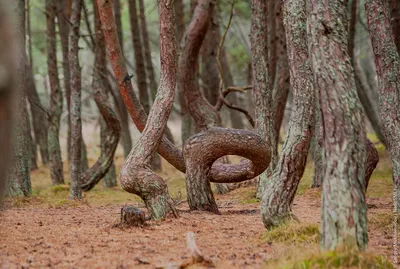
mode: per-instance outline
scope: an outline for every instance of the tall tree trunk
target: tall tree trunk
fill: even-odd
[[[12,154],[12,140],[15,121],[14,106],[15,102],[14,97],[17,91],[19,85],[16,83],[19,75],[15,59],[23,54],[15,50],[14,45],[14,40],[18,42],[19,36],[13,36],[12,26],[13,22],[7,14],[7,6],[5,1],[0,1],[0,38],[3,40],[7,40],[10,42],[0,42],[0,68],[7,71],[0,78],[0,141],[2,141],[2,148],[0,152],[0,203],[8,177],[9,167]]]
[[[70,160],[70,179],[71,183],[70,192],[70,199],[82,199],[81,184],[84,183],[80,181],[81,171],[81,157],[82,135],[81,112],[81,71],[79,63],[79,49],[78,45],[79,41],[79,35],[82,4],[82,0],[72,0],[71,19],[71,25],[69,39],[69,48],[70,46],[69,54],[71,78],[71,97],[70,101],[71,107],[71,137]]]
[[[390,0],[391,6],[391,18],[392,28],[394,36],[395,44],[396,45],[398,54],[400,54],[400,2],[397,0]]]
[[[177,39],[176,37],[178,51],[179,49],[179,45],[182,38],[185,32],[185,26],[184,5],[184,1],[182,0],[175,0],[174,2],[174,6],[176,18],[176,31]]]
[[[61,151],[59,137],[60,118],[62,113],[63,100],[58,75],[56,45],[56,31],[55,27],[56,7],[56,2],[51,0],[46,0],[46,16],[47,32],[46,36],[47,40],[47,63],[50,85],[50,110],[48,132],[48,146],[50,163],[49,164],[51,177],[53,185],[64,184],[63,165],[61,155]]]
[[[390,22],[390,15],[389,2],[381,0],[368,0],[365,4],[369,30],[375,57],[375,63],[377,68],[378,80],[379,105],[380,107],[382,128],[386,143],[392,163],[392,171],[394,186],[394,194],[397,200],[395,202],[395,211],[399,213],[400,203],[400,139],[400,112],[399,108],[400,104],[400,58],[396,46],[391,23]]]
[[[176,76],[175,24],[173,6],[167,0],[159,0],[160,31],[161,77],[161,84],[158,90],[156,98],[148,119],[146,126],[141,137],[130,153],[125,164],[121,170],[120,178],[122,187],[127,191],[139,195],[144,201],[152,218],[156,219],[163,218],[169,210],[174,210],[171,199],[169,198],[167,185],[161,178],[150,169],[150,164],[159,144],[164,132],[168,118],[172,108],[174,94],[175,88]],[[109,1],[97,0],[99,9],[108,48],[115,75],[118,81],[122,93],[128,92],[132,92],[132,86],[129,79],[123,79],[127,74],[126,68],[123,62],[122,56],[118,47],[116,51],[111,48],[116,45],[111,42],[116,39],[116,33],[115,24],[112,20],[111,7]]]
[[[12,136],[14,139],[12,160],[11,165],[9,168],[8,180],[6,190],[7,195],[12,196],[29,196],[32,192],[30,177],[29,162],[29,154],[28,125],[29,124],[26,106],[26,80],[19,78],[17,82],[15,90],[16,102],[16,110],[15,125],[12,131]],[[19,0],[13,2],[12,7],[15,19],[13,23],[16,40],[17,49],[16,58],[16,67],[17,73],[22,75],[26,73],[25,33],[25,4],[24,0]]]
[[[118,119],[108,101],[107,91],[108,92],[112,90],[106,88],[111,86],[108,82],[106,74],[107,73],[106,62],[107,64],[105,43],[98,7],[95,0],[93,6],[95,21],[95,60],[92,86],[94,93],[94,98],[101,115],[100,132],[101,141],[100,144],[101,151],[100,156],[94,165],[89,170],[82,174],[82,188],[85,192],[91,189],[103,178],[106,187],[112,187],[117,185],[116,179],[115,166],[113,160],[118,143],[121,129]]]
[[[280,3],[275,3],[275,0],[267,0],[267,17],[266,15],[267,20],[268,38],[265,40],[268,41],[269,45],[268,66],[269,86],[272,90],[275,84],[275,80],[277,68],[277,61],[278,57],[277,52],[277,42],[276,34],[277,30],[276,17],[276,6]]]
[[[314,158],[314,173],[313,177],[312,188],[319,188],[322,186],[323,178],[325,174],[326,162],[324,143],[323,139],[324,139],[323,129],[322,118],[321,112],[319,104],[319,100],[316,100],[316,114],[315,118],[316,118],[314,130],[315,147],[313,152]]]
[[[27,102],[25,105],[25,112],[28,118],[27,121],[27,134],[29,153],[29,165],[30,171],[32,171],[38,169],[37,160],[37,149],[35,137],[33,131],[32,133],[33,126],[31,118],[28,111]],[[25,86],[27,84],[27,80],[26,82]]]
[[[272,89],[270,85],[268,74],[267,59],[268,51],[266,43],[267,38],[266,13],[267,7],[265,1],[261,0],[252,0],[251,34],[250,38],[251,42],[253,86],[253,95],[255,103],[256,128],[259,135],[265,138],[270,148],[272,159],[269,167],[266,172],[260,175],[259,182],[257,188],[257,197],[261,198],[267,183],[268,176],[270,176],[275,168],[277,154],[275,144],[275,131],[273,126],[272,103]]]
[[[348,44],[348,36],[347,1],[333,3],[320,0],[309,0],[308,20],[310,37],[309,41],[310,57],[316,86],[322,114],[322,121],[324,133],[324,145],[326,152],[326,172],[323,180],[322,231],[321,246],[325,249],[334,249],[344,244],[363,249],[367,247],[368,240],[365,195],[364,191],[365,187],[364,170],[366,157],[365,150],[365,129],[361,104],[357,96],[354,78],[347,50]]]
[[[311,67],[308,55],[306,21],[307,23],[306,10],[306,2],[303,0],[288,0],[283,3],[283,7],[287,44],[287,50],[290,69],[290,82],[292,86],[293,100],[292,112],[290,118],[289,127],[277,166],[268,182],[261,204],[261,212],[264,225],[267,229],[277,226],[291,218],[292,214],[291,210],[295,194],[299,183],[303,175],[307,160],[309,146],[312,137],[315,120],[315,97],[313,85]]]
[[[127,157],[129,153],[132,148],[132,141],[129,128],[129,122],[128,113],[121,96],[118,92],[116,95],[116,107],[118,108],[118,112],[121,125],[121,142],[124,152],[124,156]],[[118,40],[123,54],[123,37],[121,17],[121,7],[120,0],[114,0],[114,13],[117,30],[118,36]]]
[[[289,93],[290,85],[290,75],[288,63],[288,58],[286,40],[285,30],[283,24],[283,16],[281,10],[281,5],[276,4],[275,8],[276,12],[276,21],[277,27],[276,32],[278,61],[277,63],[278,65],[276,73],[276,79],[277,81],[274,87],[273,96],[273,101],[274,105],[273,108],[274,118],[275,140],[275,146],[277,151],[278,146],[279,142],[280,132],[285,112],[286,105]]]

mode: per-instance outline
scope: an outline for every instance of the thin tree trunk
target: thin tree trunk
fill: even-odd
[[[121,142],[124,152],[124,156],[127,157],[129,153],[132,148],[132,141],[129,128],[129,122],[128,113],[123,101],[120,92],[116,96],[116,105],[118,109],[118,112],[121,125]],[[120,0],[114,0],[114,13],[118,36],[118,40],[123,54],[123,37],[121,17],[121,9]]]
[[[323,137],[323,131],[322,118],[319,104],[319,100],[315,100],[317,101],[316,106],[316,120],[314,130],[315,147],[314,150],[314,173],[313,177],[312,188],[320,188],[322,185],[324,174],[325,176],[326,160],[325,151]]]
[[[280,5],[274,0],[267,0],[267,22],[268,36],[267,40],[269,41],[269,47],[268,66],[269,86],[272,90],[274,88],[277,66],[277,61],[278,57],[277,52],[277,43],[276,32],[277,28],[276,19],[276,5]]]
[[[281,224],[292,218],[293,214],[291,211],[295,194],[299,183],[303,175],[307,160],[309,146],[312,137],[315,120],[315,97],[313,85],[311,67],[308,55],[306,21],[307,23],[306,10],[306,2],[303,0],[286,0],[281,7],[283,7],[287,44],[287,50],[290,69],[290,82],[292,86],[293,98],[293,103],[289,126],[279,161],[273,173],[266,186],[266,190],[262,198],[261,207],[261,213],[264,226],[268,229]]]
[[[29,162],[29,155],[28,124],[29,124],[26,106],[26,80],[19,78],[16,82],[15,94],[16,98],[15,117],[15,124],[12,132],[12,136],[14,140],[11,166],[9,168],[8,180],[6,190],[7,195],[12,196],[29,196],[32,192],[30,177]],[[13,32],[15,33],[17,50],[16,57],[16,70],[19,75],[26,73],[25,33],[25,4],[24,0],[17,0],[12,5],[12,7],[15,19],[13,22]]]
[[[322,121],[324,133],[324,145],[326,152],[326,170],[323,182],[322,229],[321,246],[325,249],[334,249],[344,244],[361,249],[366,249],[368,242],[365,194],[365,163],[366,159],[365,148],[365,129],[361,104],[357,96],[355,85],[354,76],[347,51],[348,44],[347,17],[347,1],[333,3],[320,0],[311,0],[309,2],[308,18],[310,38],[308,43],[314,76],[314,81],[316,86],[322,114]]]
[[[397,0],[390,0],[391,6],[391,20],[393,33],[396,47],[397,47],[397,51],[399,55],[400,53],[400,2]]]
[[[27,127],[26,125],[27,131],[27,136],[29,148],[29,165],[30,171],[32,171],[38,169],[37,160],[37,148],[34,133],[32,132],[33,126],[28,110],[27,103],[25,105],[25,112],[27,116]],[[27,80],[26,82],[25,86],[27,84]]]
[[[56,44],[56,31],[55,27],[56,7],[56,2],[51,0],[46,0],[47,35],[46,33],[47,41],[47,63],[50,85],[50,110],[48,132],[48,139],[49,161],[50,173],[53,185],[64,184],[63,165],[61,155],[61,151],[59,137],[60,118],[62,113],[63,100],[58,75],[57,61]]]
[[[71,109],[71,137],[70,160],[70,179],[71,183],[70,192],[70,199],[82,199],[81,184],[84,183],[80,181],[81,171],[81,157],[82,135],[81,112],[81,71],[79,63],[79,49],[78,45],[82,5],[82,0],[72,0],[71,19],[71,26],[69,38],[69,60],[71,76],[71,97],[70,101]]]
[[[150,164],[163,135],[169,115],[171,111],[172,107],[176,81],[176,62],[175,24],[173,6],[166,0],[159,0],[160,32],[161,79],[161,84],[158,90],[156,98],[148,119],[146,126],[141,137],[130,153],[125,164],[121,170],[120,178],[122,187],[127,191],[139,195],[144,201],[152,218],[157,219],[165,217],[167,212],[171,210],[175,211],[168,193],[168,188],[164,181],[150,169]],[[121,79],[121,76],[126,76],[127,72],[119,49],[113,50],[114,45],[111,41],[116,39],[116,33],[115,24],[112,19],[110,2],[106,1],[98,0],[101,18],[109,52],[114,71],[122,93],[126,90],[133,91],[130,81],[125,79]]]
[[[94,165],[89,170],[82,174],[81,180],[83,183],[81,187],[85,192],[91,189],[103,178],[106,187],[112,187],[117,185],[116,179],[115,166],[113,160],[118,143],[121,129],[119,122],[116,115],[109,104],[107,92],[112,90],[107,88],[109,85],[106,75],[106,65],[107,61],[106,56],[106,52],[104,36],[102,30],[98,7],[95,0],[93,3],[93,8],[95,15],[95,40],[95,60],[92,86],[94,93],[94,98],[101,115],[100,132],[101,141],[100,144],[101,151],[100,156]]]
[[[265,138],[270,147],[272,158],[270,165],[266,172],[260,175],[259,182],[257,188],[257,197],[261,198],[267,183],[268,176],[270,176],[275,168],[277,160],[277,155],[275,143],[275,132],[273,124],[272,105],[272,87],[271,89],[268,75],[267,58],[268,52],[266,42],[267,38],[266,13],[267,7],[265,1],[261,0],[252,0],[251,34],[250,38],[251,42],[252,58],[253,93],[255,105],[256,128],[259,135]]]
[[[377,68],[378,80],[379,105],[380,107],[382,128],[385,138],[386,144],[392,163],[392,171],[394,186],[394,194],[397,200],[395,202],[395,211],[398,212],[400,207],[400,143],[400,112],[399,108],[400,104],[400,58],[396,46],[391,23],[390,22],[390,15],[389,2],[381,0],[368,0],[365,4],[369,30],[375,57],[375,63]]]
[[[177,39],[176,37],[177,43],[177,47],[179,51],[179,45],[182,38],[185,32],[185,22],[184,17],[185,19],[184,12],[184,4],[183,0],[175,0],[174,3],[175,6],[174,6],[176,18],[176,31]]]
[[[16,65],[15,60],[19,52],[16,51],[14,45],[14,40],[18,42],[18,38],[22,36],[13,36],[12,26],[13,22],[7,14],[7,8],[9,8],[4,1],[0,1],[0,38],[3,40],[7,40],[10,42],[0,42],[0,68],[7,71],[0,78],[0,141],[2,141],[2,148],[0,152],[0,203],[4,191],[6,182],[9,177],[7,172],[12,172],[9,168],[10,162],[12,155],[12,140],[15,121],[14,106],[15,102],[14,97],[19,89],[17,82],[22,80],[18,77],[20,74],[17,69],[18,65]]]

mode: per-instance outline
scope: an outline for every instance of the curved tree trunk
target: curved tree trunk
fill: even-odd
[[[400,58],[395,43],[392,27],[390,23],[390,11],[388,1],[378,0],[368,0],[365,5],[370,35],[375,56],[375,63],[377,68],[378,80],[379,103],[381,116],[382,127],[388,151],[391,158],[393,174],[394,190],[397,201],[395,201],[395,209],[398,213],[400,206],[400,129]]]
[[[18,78],[15,90],[16,103],[15,112],[15,124],[12,132],[13,142],[13,150],[11,166],[5,169],[9,169],[8,174],[8,180],[6,188],[6,194],[10,196],[29,196],[32,192],[30,177],[29,162],[29,144],[27,127],[29,123],[26,106],[26,79]],[[19,0],[13,2],[12,7],[15,20],[13,22],[13,32],[15,33],[17,50],[16,48],[16,68],[17,74],[22,75],[26,73],[25,33],[25,4],[24,0]],[[6,70],[9,70],[7,65]]]
[[[81,188],[85,191],[92,189],[103,177],[107,187],[112,187],[117,185],[116,181],[115,168],[113,160],[118,143],[121,129],[118,119],[108,101],[107,88],[108,84],[106,75],[106,50],[103,31],[102,31],[98,8],[95,0],[93,3],[93,8],[95,16],[95,60],[92,86],[94,93],[94,99],[102,117],[101,122],[101,151],[100,156],[94,165],[88,170],[83,173],[81,179],[82,184]],[[114,165],[114,171],[112,168]]]
[[[69,38],[69,45],[70,49],[68,57],[70,66],[71,80],[71,97],[70,101],[71,109],[71,113],[70,117],[71,123],[71,132],[70,165],[70,180],[71,184],[70,191],[70,199],[81,199],[82,197],[80,175],[81,177],[81,157],[82,135],[81,112],[81,71],[79,63],[79,49],[78,45],[79,41],[80,19],[81,21],[82,0],[72,0],[71,19],[71,26]]]
[[[276,165],[277,158],[277,153],[275,143],[275,130],[273,125],[272,104],[272,92],[268,75],[268,70],[267,61],[268,52],[266,43],[267,37],[266,12],[267,9],[265,1],[261,0],[252,0],[251,35],[252,65],[253,87],[253,96],[255,103],[256,129],[260,136],[264,137],[270,147],[271,155],[272,157],[270,165],[266,172],[261,174],[257,188],[257,197],[261,198],[267,182],[268,177],[272,172]]]
[[[116,94],[115,102],[118,109],[118,112],[121,125],[121,142],[124,152],[124,156],[127,157],[129,153],[132,148],[132,141],[129,128],[129,122],[128,113],[123,100],[120,93]],[[121,13],[121,9],[120,0],[114,0],[114,13],[117,30],[119,43],[121,48],[123,54],[123,35],[122,30]]]
[[[323,182],[322,231],[321,246],[326,249],[334,249],[344,244],[361,249],[366,248],[368,240],[365,195],[364,196],[365,183],[364,179],[365,173],[365,129],[362,108],[356,92],[354,77],[347,51],[348,38],[347,23],[347,1],[333,3],[320,0],[309,0],[308,20],[310,37],[309,45],[315,84],[319,98],[322,114],[322,121],[324,133],[324,144],[326,152],[326,170]]]
[[[7,18],[7,7],[4,1],[0,1],[0,38],[3,40],[7,40],[10,42],[0,42],[0,68],[7,71],[0,79],[0,141],[2,141],[2,148],[0,152],[0,203],[2,198],[3,193],[8,176],[10,162],[12,155],[12,132],[15,123],[14,104],[14,97],[16,93],[18,73],[15,61],[17,54],[13,45],[16,39],[12,34],[11,27],[13,23],[10,18]]]
[[[290,82],[292,86],[293,100],[292,112],[290,118],[289,127],[281,153],[280,159],[272,176],[268,182],[261,203],[261,213],[264,226],[268,229],[277,226],[291,218],[292,214],[291,209],[296,191],[299,183],[303,175],[307,160],[309,146],[312,137],[315,120],[315,97],[312,78],[312,73],[308,55],[306,21],[307,23],[306,10],[306,2],[303,0],[286,0],[283,4],[284,16],[287,44],[288,57],[290,69]]]
[[[47,40],[47,63],[50,85],[50,110],[48,130],[48,139],[49,147],[48,145],[50,163],[49,164],[51,177],[53,185],[64,184],[63,166],[59,138],[60,119],[62,112],[63,101],[58,74],[57,62],[56,45],[56,31],[55,27],[56,7],[56,2],[51,0],[46,0],[46,12],[47,32],[46,36]]]
[[[126,191],[139,195],[144,201],[152,218],[157,219],[165,217],[167,212],[174,209],[169,197],[167,185],[161,178],[150,169],[150,164],[162,138],[170,112],[172,108],[176,78],[176,61],[175,24],[173,8],[166,0],[160,0],[159,5],[160,27],[160,42],[161,66],[162,72],[160,81],[161,83],[153,107],[151,111],[145,128],[141,137],[130,153],[121,171],[120,177],[121,185]],[[117,39],[115,23],[112,14],[112,9],[109,1],[101,0],[97,0],[106,41],[115,76],[119,84],[122,95],[130,113],[139,129],[143,129],[142,124],[135,115],[135,114],[141,111],[135,111],[135,108],[141,108],[134,94],[118,43],[115,45]],[[144,110],[141,118],[146,118]]]

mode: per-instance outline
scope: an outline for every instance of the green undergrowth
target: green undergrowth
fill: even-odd
[[[262,242],[274,243],[289,244],[301,244],[305,243],[310,244],[318,244],[320,237],[319,226],[315,224],[309,223],[303,223],[295,221],[291,221],[270,230],[266,231],[262,234],[260,238]]]
[[[301,251],[297,252],[298,254],[287,255],[276,260],[270,260],[263,269],[281,268],[286,269],[314,269],[321,268],[330,269],[336,268],[349,269],[358,268],[362,269],[366,268],[371,269],[388,269],[395,268],[390,261],[383,257],[366,252],[359,252],[352,250],[346,250],[342,251],[335,251],[319,252],[311,254],[300,254]]]

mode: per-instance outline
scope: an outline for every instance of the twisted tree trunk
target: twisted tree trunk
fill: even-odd
[[[316,86],[322,113],[322,121],[324,133],[324,145],[326,152],[326,170],[323,182],[322,227],[321,246],[326,249],[334,249],[344,244],[353,246],[360,249],[366,248],[368,240],[365,195],[364,191],[365,187],[365,129],[361,104],[357,96],[355,85],[354,76],[347,51],[348,39],[347,1],[328,2],[321,0],[313,0],[309,2],[308,18],[310,38],[309,43],[309,51]]]
[[[287,133],[278,164],[267,184],[265,192],[262,198],[261,207],[261,213],[264,226],[268,229],[279,225],[292,217],[291,209],[296,191],[299,183],[303,175],[307,160],[309,146],[312,137],[315,120],[315,97],[312,78],[312,73],[308,53],[307,41],[306,14],[306,2],[303,0],[287,0],[283,2],[284,21],[286,33],[288,57],[290,69],[290,82],[292,86],[293,100],[292,111],[289,124],[289,129]]]
[[[272,104],[272,90],[268,75],[267,59],[268,51],[266,43],[267,37],[266,12],[267,9],[265,1],[261,0],[252,0],[251,34],[250,38],[251,42],[252,58],[253,93],[255,104],[256,128],[259,135],[265,138],[270,148],[271,156],[271,162],[266,172],[260,175],[259,182],[257,188],[257,197],[261,198],[267,182],[268,177],[272,172],[276,165],[277,150],[275,144],[275,130],[273,125]]]
[[[63,166],[59,138],[60,119],[62,112],[63,101],[58,74],[56,48],[56,32],[55,28],[56,6],[56,2],[51,0],[46,0],[46,14],[47,32],[46,36],[47,40],[47,63],[50,85],[50,110],[48,132],[49,153],[50,165],[49,163],[51,177],[53,185],[64,184]]]
[[[91,189],[104,177],[106,187],[112,187],[117,185],[116,181],[115,168],[112,171],[113,160],[119,139],[121,128],[117,117],[109,103],[107,93],[107,86],[108,86],[106,74],[106,50],[104,36],[102,31],[101,22],[99,14],[99,10],[95,1],[93,3],[95,19],[95,60],[92,86],[94,94],[94,99],[102,117],[101,130],[101,151],[100,156],[94,165],[82,175],[81,182],[83,183],[81,187],[85,192]],[[108,174],[109,171],[113,174]]]
[[[26,106],[26,80],[19,78],[16,82],[15,95],[16,99],[15,116],[15,124],[12,132],[13,142],[13,152],[11,162],[11,166],[5,169],[9,169],[8,174],[8,179],[6,189],[6,194],[10,196],[29,196],[32,192],[30,177],[29,160],[29,144],[27,127],[29,123]],[[26,73],[25,33],[25,4],[24,0],[20,0],[12,2],[12,9],[15,19],[13,22],[13,31],[15,34],[16,56],[15,54],[16,66],[16,70],[18,74],[23,75]],[[4,68],[7,75],[8,66]]]
[[[369,30],[375,57],[375,63],[377,68],[379,101],[382,127],[385,138],[386,144],[392,163],[392,171],[394,186],[394,194],[397,199],[395,202],[395,209],[398,213],[400,206],[400,121],[400,59],[398,51],[395,44],[395,40],[392,27],[390,21],[390,11],[388,1],[378,0],[368,0],[365,4]]]

